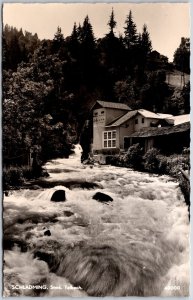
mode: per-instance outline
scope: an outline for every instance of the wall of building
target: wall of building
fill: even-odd
[[[93,111],[93,146],[92,144],[93,150],[98,150],[102,149],[102,138],[105,125],[106,121],[106,111],[104,108],[100,108]]]
[[[138,131],[143,128],[150,127],[151,127],[151,123],[156,121],[160,119],[158,118],[159,119],[151,118],[146,118],[139,114],[138,114],[134,117],[136,118],[134,119],[139,121],[138,122],[136,125],[136,121],[135,121],[134,122],[134,131]],[[144,123],[141,121],[144,120]]]
[[[120,126],[120,137],[119,139],[120,149],[124,149],[124,137],[128,137],[131,134],[136,131],[138,131],[143,128],[151,127],[151,123],[156,121],[156,119],[154,118],[146,118],[141,115],[142,114],[137,114],[137,115],[126,122]],[[152,141],[150,141],[149,140],[148,145],[152,143]],[[137,119],[138,121],[137,125],[135,121]],[[145,122],[142,122],[142,118],[143,120]]]
[[[119,141],[120,149],[124,149],[124,137],[128,137],[130,134],[134,132],[135,124],[133,117],[132,119],[131,119],[122,125],[120,126],[120,130]]]
[[[116,148],[119,148],[119,129],[114,127],[112,127],[108,129],[105,128],[105,125],[109,123],[117,118],[122,115],[126,113],[126,111],[124,110],[115,109],[105,108],[98,108],[100,109],[95,109],[93,112],[93,150],[99,150],[104,148],[103,145],[103,132],[105,131],[109,131],[116,130]]]

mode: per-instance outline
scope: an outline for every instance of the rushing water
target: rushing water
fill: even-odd
[[[76,297],[87,296],[187,296],[189,292],[189,227],[188,210],[177,183],[167,176],[157,176],[137,172],[124,168],[109,166],[85,166],[80,163],[81,148],[77,145],[75,149],[75,154],[68,159],[61,159],[53,160],[45,165],[51,176],[44,180],[48,183],[52,183],[53,188],[15,191],[4,199],[4,244],[6,249],[4,253],[4,295],[27,296],[71,296]],[[96,192],[102,192],[112,197],[113,201],[109,205],[91,199]],[[60,189],[66,191],[66,201],[57,203],[49,201],[54,191]],[[93,189],[84,188],[86,183],[96,183]]]

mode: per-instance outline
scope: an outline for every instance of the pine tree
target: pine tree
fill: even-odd
[[[107,25],[109,25],[110,31],[110,33],[113,33],[113,29],[115,28],[117,23],[114,18],[114,11],[112,7],[112,13],[111,11],[110,19]]]
[[[64,45],[64,37],[62,33],[61,27],[58,26],[57,29],[56,33],[55,33],[53,41],[53,45],[52,50],[53,48],[54,53],[59,51]]]
[[[149,33],[147,29],[147,25],[145,23],[143,26],[143,31],[141,37],[141,42],[142,50],[144,53],[146,55],[150,53],[152,49],[152,44],[151,42]]]
[[[64,40],[64,37],[62,33],[61,27],[58,26],[57,29],[57,31],[54,36],[54,41],[61,42],[65,41]]]
[[[89,45],[89,47],[91,47],[95,46],[95,40],[93,32],[92,25],[90,23],[88,15],[87,15],[84,20],[83,25],[81,29],[81,39],[82,43],[86,44],[84,45]]]
[[[127,49],[131,48],[131,47],[136,45],[137,41],[137,33],[136,24],[134,23],[131,10],[130,11],[125,22],[126,23],[126,27],[124,27],[125,31],[124,30],[125,36],[124,41],[125,39],[125,45]]]
[[[82,28],[80,22],[77,28],[77,32],[78,40],[81,41],[81,36]]]
[[[74,23],[73,29],[71,34],[69,38],[67,43],[67,47],[69,50],[72,58],[74,58],[78,63],[80,52],[80,43],[78,29],[76,23]]]
[[[77,40],[78,38],[78,34],[76,22],[75,21],[73,28],[71,36],[70,35],[71,40]]]
[[[96,69],[97,63],[97,58],[96,47],[95,38],[93,32],[92,26],[87,15],[84,20],[83,24],[80,31],[80,41],[81,39],[80,46],[80,61],[82,72],[83,83],[90,87],[95,85],[96,83],[96,79],[97,73]]]

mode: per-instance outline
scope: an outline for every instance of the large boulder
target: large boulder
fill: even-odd
[[[104,193],[100,192],[98,192],[91,198],[94,199],[100,202],[104,203],[108,202],[112,202],[113,200],[113,198],[112,198],[108,195]]]
[[[51,198],[51,201],[56,202],[63,202],[67,199],[66,198],[65,190],[56,190],[53,194]]]

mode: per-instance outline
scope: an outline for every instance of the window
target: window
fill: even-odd
[[[101,114],[104,114],[104,111],[101,111]]]
[[[112,147],[115,148],[116,146],[116,140],[112,140]]]
[[[116,148],[116,131],[114,130],[112,131],[107,131],[103,132],[103,144],[104,148]]]
[[[144,123],[144,118],[142,118],[142,123]]]
[[[98,116],[98,112],[96,112],[95,111],[94,116]]]
[[[138,124],[138,119],[135,119],[135,124]]]

